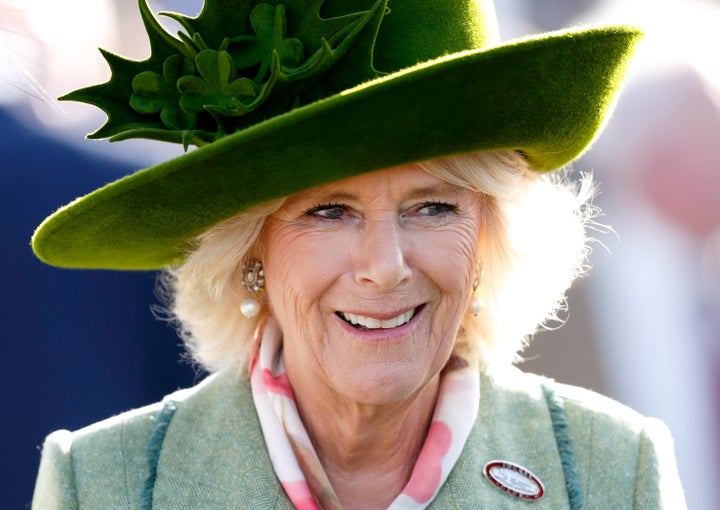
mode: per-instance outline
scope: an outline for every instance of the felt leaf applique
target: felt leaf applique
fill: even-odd
[[[146,114],[159,114],[164,125],[171,130],[193,129],[197,119],[196,112],[181,108],[180,102],[181,96],[176,85],[181,77],[194,74],[195,68],[192,61],[181,55],[172,55],[164,61],[162,76],[152,71],[144,71],[134,77],[132,83],[133,93],[130,98],[130,106],[139,113]]]
[[[236,116],[246,114],[249,110],[244,106],[251,103],[257,97],[258,88],[254,81],[243,77],[235,79],[236,73],[232,58],[226,51],[204,50],[197,55],[196,60],[199,76],[183,76],[177,82],[177,88],[182,95],[180,102],[181,107],[186,111],[196,113],[204,111],[223,116]]]
[[[234,56],[234,62],[238,69],[245,69],[260,66],[254,79],[257,82],[264,81],[271,68],[273,56],[276,53],[281,66],[296,67],[303,57],[304,50],[302,42],[295,38],[287,38],[287,23],[284,6],[281,4],[274,6],[267,4],[258,4],[250,14],[250,23],[255,33],[255,36],[241,36],[229,41],[229,45],[236,49]]]
[[[229,9],[225,0],[206,0],[200,14],[193,18],[175,13],[160,13],[177,21],[183,29],[176,37],[168,33],[158,21],[145,0],[138,0],[142,19],[149,38],[151,54],[145,61],[133,61],[101,50],[111,69],[109,82],[75,91],[59,99],[85,102],[102,108],[108,115],[108,121],[89,138],[108,138],[112,141],[134,138],[146,138],[184,144],[203,145],[262,121],[336,92],[340,88],[378,76],[371,65],[374,40],[388,0],[366,0],[368,9],[325,18],[320,15],[325,0],[243,1]],[[353,48],[353,58],[359,60],[343,67],[337,65],[357,41],[364,49]],[[350,77],[323,79],[337,66],[339,74],[362,73]]]

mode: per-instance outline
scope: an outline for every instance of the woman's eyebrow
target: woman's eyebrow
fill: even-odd
[[[340,202],[357,199],[359,195],[341,191],[332,191],[314,190],[310,189],[296,194],[288,199],[287,203],[293,203],[301,200],[306,201],[304,200],[315,202]]]
[[[340,202],[358,200],[360,194],[339,190],[323,190],[311,189],[296,194],[288,200],[288,203],[304,200],[316,202]],[[403,196],[403,200],[417,200],[439,195],[452,198],[457,196],[464,192],[466,189],[450,183],[440,183],[409,189]]]
[[[455,197],[467,190],[459,186],[449,183],[441,183],[428,186],[426,186],[413,189],[406,195],[407,199],[420,199],[440,195],[450,197]]]

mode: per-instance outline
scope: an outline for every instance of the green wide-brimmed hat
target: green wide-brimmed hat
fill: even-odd
[[[634,28],[621,26],[575,29],[499,43],[493,3],[487,0],[209,0],[196,18],[164,12],[183,27],[177,37],[166,32],[143,0],[138,1],[150,42],[151,57],[138,63],[103,51],[113,73],[109,82],[79,90],[61,98],[94,104],[106,112],[109,120],[90,138],[147,138],[198,146],[181,156],[122,178],[59,209],[38,227],[31,242],[37,256],[49,264],[73,268],[154,269],[182,262],[190,240],[216,223],[260,203],[314,186],[384,168],[471,151],[508,149],[519,151],[539,173],[556,169],[578,157],[598,134],[611,110],[640,32]]]

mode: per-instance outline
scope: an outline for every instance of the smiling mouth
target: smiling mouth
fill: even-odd
[[[355,328],[362,331],[386,329],[391,329],[399,327],[410,322],[420,308],[414,308],[387,320],[382,320],[362,315],[340,312],[335,313],[346,322]]]

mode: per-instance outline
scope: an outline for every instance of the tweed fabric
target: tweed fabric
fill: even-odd
[[[585,509],[612,509],[682,510],[687,508],[676,468],[671,434],[661,421],[651,418],[640,418],[637,413],[607,398],[595,395],[592,401],[592,412],[588,413],[587,391],[560,384],[556,391],[564,396],[565,408],[570,424],[570,432],[574,439],[574,455],[586,504]],[[615,435],[610,432],[620,428],[626,433]],[[619,500],[616,493],[627,495],[625,499]]]
[[[168,429],[158,463],[153,503],[154,509],[293,509],[273,472],[253,405],[249,384],[230,370],[212,376],[192,390],[184,390],[168,397],[177,403],[177,411]],[[429,509],[528,509],[556,510],[569,508],[561,460],[556,446],[551,418],[541,385],[547,380],[512,369],[482,373],[479,414],[459,460]],[[585,503],[584,510],[663,509],[681,510],[686,508],[675,464],[671,438],[665,426],[657,420],[644,418],[630,409],[590,391],[558,384],[553,387],[558,397],[563,399]],[[160,406],[156,405],[121,415],[76,432],[61,431],[50,435],[45,443],[33,506],[34,510],[75,509],[136,509],[146,470],[145,448],[153,430]],[[547,488],[544,498],[531,503],[519,500],[495,488],[482,474],[484,463],[497,458],[520,464],[536,474]]]

